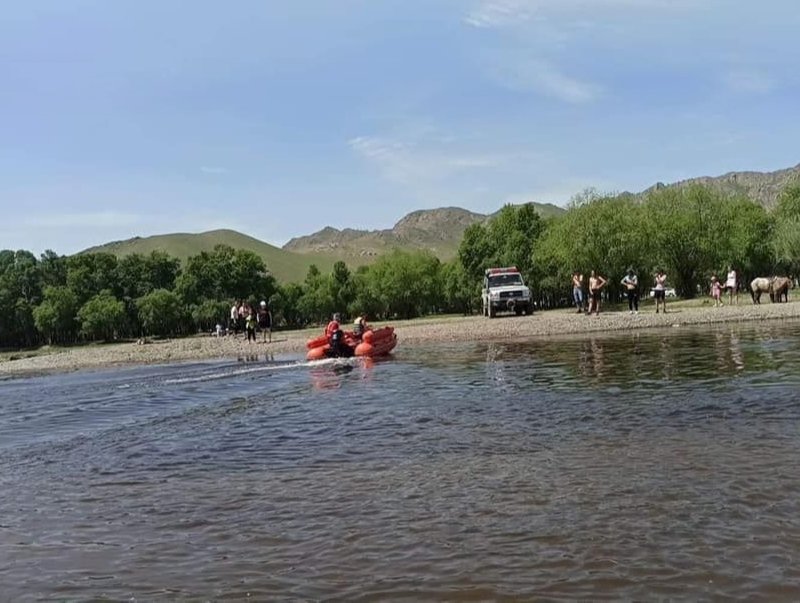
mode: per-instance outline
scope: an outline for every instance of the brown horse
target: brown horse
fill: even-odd
[[[774,277],[771,282],[770,292],[770,301],[779,303],[783,301],[788,302],[788,290],[793,288],[794,284],[791,278],[785,277]]]

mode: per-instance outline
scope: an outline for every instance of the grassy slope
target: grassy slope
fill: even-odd
[[[85,252],[108,252],[120,257],[134,253],[148,254],[155,250],[161,250],[184,261],[190,256],[205,251],[210,251],[220,243],[238,249],[250,250],[263,258],[268,268],[280,282],[297,282],[303,280],[310,265],[315,264],[324,272],[330,271],[334,262],[333,258],[315,254],[300,254],[287,251],[235,231],[227,230],[216,230],[198,234],[180,233],[129,239],[124,241],[117,241],[85,250]]]

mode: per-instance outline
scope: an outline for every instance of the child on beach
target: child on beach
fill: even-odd
[[[719,307],[724,305],[721,299],[722,286],[718,279],[717,279],[716,275],[712,275],[711,280],[711,294],[715,302],[715,307]]]
[[[246,333],[247,341],[250,342],[250,341],[255,342],[256,340],[256,314],[251,310],[248,314],[246,320]]]

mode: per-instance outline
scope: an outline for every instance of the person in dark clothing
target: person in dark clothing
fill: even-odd
[[[625,277],[621,280],[621,284],[625,287],[629,306],[629,314],[638,314],[639,297],[638,290],[638,279],[633,269],[634,268],[629,268]]]
[[[262,300],[257,314],[257,320],[259,329],[262,331],[263,337],[263,341],[267,342],[268,339],[271,344],[271,336],[272,316],[266,302]]]

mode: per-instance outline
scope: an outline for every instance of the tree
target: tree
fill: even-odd
[[[291,328],[301,328],[308,324],[306,316],[301,312],[300,305],[300,301],[304,294],[304,289],[302,285],[297,283],[288,283],[278,287],[277,291],[271,299],[270,308],[273,314],[273,323],[286,325]]]
[[[657,264],[667,271],[680,296],[693,297],[697,294],[697,285],[714,271],[720,269],[723,263],[731,263],[729,235],[730,222],[724,211],[725,196],[704,186],[693,186],[664,188],[650,193],[644,203],[646,222],[647,239]]]
[[[190,306],[189,310],[190,316],[197,330],[208,332],[213,331],[217,323],[225,326],[229,308],[229,303],[221,300],[205,300],[200,303]],[[177,332],[182,333],[186,333],[186,329],[180,328]]]
[[[78,302],[77,297],[71,289],[65,286],[56,287],[50,286],[45,289],[43,302],[33,310],[34,323],[38,331],[44,335],[50,345],[54,343],[66,343],[74,341],[77,329],[76,317],[78,309]]]
[[[544,230],[544,224],[540,217],[531,204],[524,204],[519,206],[509,205],[504,206],[493,218],[489,223],[487,232],[490,243],[494,248],[492,260],[498,266],[516,266],[526,280],[530,279],[533,268],[532,252],[536,242]]]
[[[236,250],[226,245],[217,245],[212,252],[203,252],[188,259],[185,270],[178,276],[176,290],[187,305],[196,304],[205,299],[221,300],[226,299],[269,299],[275,291],[275,279],[268,271],[262,259],[253,252],[246,250]]]
[[[489,238],[488,232],[484,225],[480,223],[475,223],[466,228],[458,249],[458,258],[465,271],[472,279],[480,281],[483,277],[484,270],[491,265],[493,260],[495,249]]]
[[[350,305],[354,299],[355,295],[354,286],[351,273],[343,261],[337,261],[334,265],[329,280],[330,295],[334,308],[338,309],[343,312],[347,312]]]
[[[67,257],[67,285],[72,289],[81,305],[91,298],[97,295],[102,291],[109,291],[116,296],[122,296],[117,269],[117,258],[109,253],[85,253]]]
[[[472,279],[459,261],[452,261],[441,265],[440,273],[442,290],[445,311],[462,313],[466,315],[471,314],[479,304],[480,294],[480,280]]]
[[[177,335],[181,330],[184,313],[180,298],[174,292],[163,289],[157,289],[138,299],[135,304],[138,309],[138,316],[144,330],[148,334],[160,336]]]
[[[428,252],[409,252],[395,251],[380,258],[368,271],[368,288],[372,290],[383,307],[386,315],[408,319],[437,310],[441,300],[439,277],[440,261]]]
[[[125,317],[125,305],[109,291],[105,290],[94,296],[83,305],[78,312],[78,318],[81,325],[81,334],[90,339],[103,339],[107,341],[113,340],[117,330],[121,327]]]
[[[609,280],[608,289],[613,297],[621,292],[620,280],[630,266],[641,275],[650,271],[651,263],[643,221],[643,208],[629,197],[619,196],[615,197],[598,197],[573,206],[565,215],[549,225],[535,245],[533,254],[536,278],[539,284],[549,297],[558,299],[567,295],[571,287],[571,275],[574,270],[588,275],[592,269]]]

